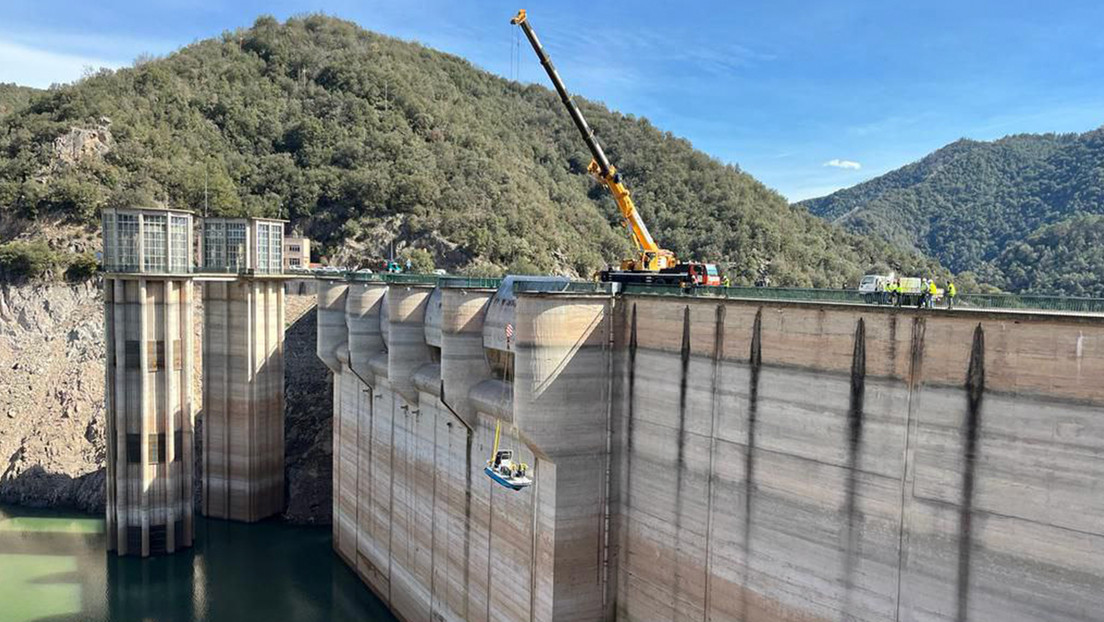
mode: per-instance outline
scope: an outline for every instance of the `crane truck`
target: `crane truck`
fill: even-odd
[[[525,10],[520,10],[510,23],[522,29],[592,155],[592,160],[588,166],[588,172],[611,191],[635,248],[634,256],[621,261],[619,269],[610,268],[599,273],[599,278],[604,281],[645,284],[677,285],[685,287],[721,285],[721,278],[715,263],[680,262],[671,250],[660,248],[653,238],[635,206],[620,174],[608,159],[596,137],[570,95],[530,24]]]

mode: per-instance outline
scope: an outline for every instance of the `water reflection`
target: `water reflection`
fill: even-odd
[[[394,619],[383,606],[332,553],[329,529],[293,527],[274,522],[251,525],[197,519],[197,543],[192,550],[145,560],[106,554],[102,519],[0,506],[0,622],[136,621],[167,622],[265,620],[345,620],[390,622]]]

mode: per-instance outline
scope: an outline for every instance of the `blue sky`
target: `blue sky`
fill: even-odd
[[[364,27],[463,56],[489,71],[549,85],[522,36],[518,66],[510,61],[517,31],[507,21],[522,5],[571,90],[621,111],[649,117],[658,127],[691,140],[696,147],[744,169],[793,200],[823,195],[901,166],[957,138],[994,139],[1011,133],[1088,131],[1104,123],[1104,1],[1072,0],[1050,3],[1019,1],[777,0],[694,3],[657,0],[528,2],[441,0],[254,1],[164,0],[37,1],[9,0],[0,7],[0,81],[41,86],[78,79],[86,66],[124,66],[143,53],[162,55],[198,39],[250,24],[259,13],[281,18],[316,10],[353,20]]]

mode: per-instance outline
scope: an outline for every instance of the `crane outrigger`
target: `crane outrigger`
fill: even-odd
[[[619,270],[605,270],[600,273],[601,280],[634,283],[678,284],[683,286],[702,285],[720,285],[720,277],[715,264],[680,262],[672,251],[660,247],[655,241],[639,213],[619,172],[611,163],[578,107],[571,97],[558,73],[536,35],[527,17],[526,11],[522,8],[510,22],[521,27],[592,155],[587,171],[609,189],[618,207],[635,247],[635,256],[622,260]]]

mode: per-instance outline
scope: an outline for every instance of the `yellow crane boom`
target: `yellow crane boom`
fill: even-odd
[[[652,237],[634,204],[629,191],[615,167],[611,164],[578,107],[572,99],[559,75],[536,35],[527,17],[525,10],[520,10],[510,23],[521,27],[588,147],[593,156],[587,171],[610,189],[636,248],[637,257],[622,261],[622,270],[639,271],[657,271],[676,266],[678,262],[673,252],[659,247]]]

